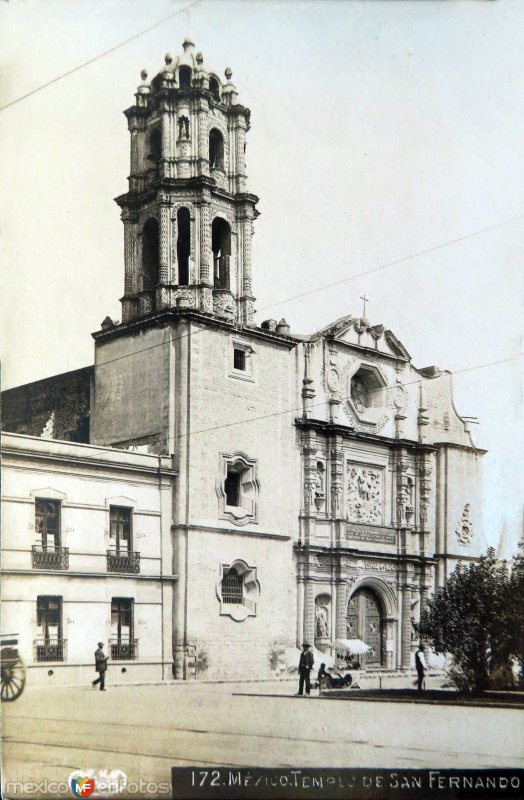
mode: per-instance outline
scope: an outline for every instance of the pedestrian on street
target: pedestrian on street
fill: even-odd
[[[93,687],[100,683],[100,691],[105,691],[105,675],[107,668],[108,659],[103,652],[104,643],[100,642],[98,644],[98,648],[95,652],[95,669],[100,676],[91,683]]]
[[[423,646],[421,642],[415,654],[415,664],[417,672],[417,690],[420,694],[423,691],[424,673],[428,670],[424,655]]]
[[[322,681],[329,683],[329,676],[325,668],[325,663],[321,663],[318,673],[317,677],[319,694],[322,688]]]
[[[306,695],[310,696],[310,673],[314,663],[314,658],[313,653],[309,650],[310,646],[307,642],[302,644],[303,651],[300,656],[298,671],[299,671],[299,688],[298,695],[303,696],[304,683],[305,685]]]

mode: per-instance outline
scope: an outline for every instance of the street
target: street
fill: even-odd
[[[105,693],[89,688],[28,688],[16,702],[3,704],[3,784],[12,790],[3,797],[23,797],[22,784],[46,781],[66,782],[75,770],[91,775],[121,770],[130,782],[144,781],[170,784],[170,767],[178,765],[209,765],[297,767],[373,767],[396,768],[448,767],[524,767],[522,715],[518,709],[335,700],[294,697],[295,683],[275,684],[176,684],[109,687]],[[50,797],[40,789],[30,797]]]

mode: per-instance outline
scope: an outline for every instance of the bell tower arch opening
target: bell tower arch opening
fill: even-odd
[[[224,169],[224,141],[222,133],[217,128],[211,128],[209,135],[209,159],[210,169]]]
[[[190,281],[189,268],[189,260],[191,253],[191,222],[189,209],[185,207],[180,207],[177,212],[177,228],[178,232],[177,241],[178,282],[179,286],[188,286]]]
[[[220,85],[218,80],[215,76],[210,76],[209,81],[209,89],[215,101],[220,102]]]
[[[183,89],[187,89],[191,88],[192,71],[190,67],[184,65],[179,68],[179,86]]]
[[[145,222],[142,233],[142,269],[139,289],[143,291],[149,291],[154,289],[158,283],[159,279],[159,225],[156,218],[152,217]]]
[[[212,245],[214,272],[214,288],[230,290],[230,267],[231,245],[231,229],[229,224],[221,217],[214,217],[212,224]]]
[[[154,127],[149,136],[149,147],[148,158],[152,166],[157,166],[162,156],[162,140],[160,128]]]

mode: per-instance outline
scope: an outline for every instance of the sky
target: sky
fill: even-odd
[[[119,299],[123,293],[123,227],[113,198],[127,190],[129,136],[123,110],[132,105],[142,67],[153,77],[163,64],[166,51],[176,55],[187,35],[203,53],[206,67],[220,74],[231,66],[240,101],[252,110],[247,152],[248,188],[261,198],[253,243],[253,278],[258,320],[285,317],[294,332],[309,333],[346,314],[361,314],[363,293],[370,298],[366,313],[372,324],[382,323],[402,341],[417,368],[434,365],[454,372],[455,405],[461,414],[479,418],[472,430],[476,445],[489,451],[484,460],[484,535],[495,544],[504,525],[510,550],[522,536],[522,320],[524,233],[524,2],[446,2],[250,0],[150,1],[12,0],[0,3],[0,133],[2,300],[2,386],[6,388],[93,363],[93,333],[106,315],[121,319]]]

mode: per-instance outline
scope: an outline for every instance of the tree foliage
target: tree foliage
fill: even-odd
[[[509,576],[506,565],[496,561],[494,548],[490,548],[478,561],[465,565],[460,562],[443,587],[439,588],[422,613],[420,623],[416,627],[420,637],[430,642],[435,651],[450,653],[453,659],[452,677],[460,689],[482,690],[488,687],[490,674],[497,668],[506,666],[519,647],[523,656],[522,632],[519,639],[515,633],[516,622],[514,593],[520,580],[520,596],[522,605],[522,586],[524,582],[524,565]]]
[[[511,610],[512,624],[510,633],[511,639],[511,655],[520,663],[520,684],[524,686],[524,627],[523,623],[524,617],[524,559],[522,553],[523,542],[521,541],[519,555],[513,560],[513,566],[509,583],[509,598],[511,605]]]

